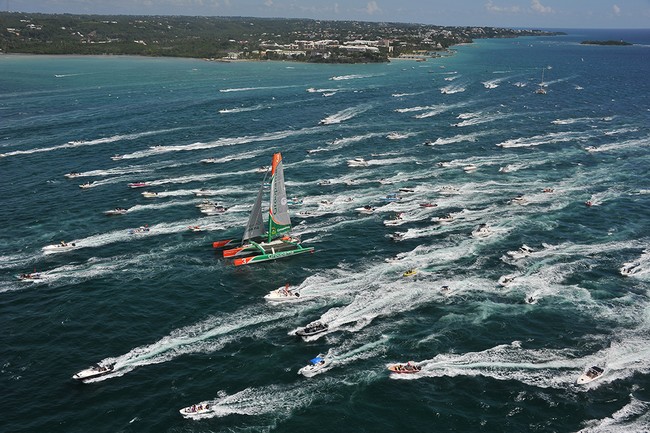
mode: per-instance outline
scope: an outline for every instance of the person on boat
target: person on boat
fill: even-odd
[[[585,202],[585,205],[589,207],[591,207],[593,204],[594,203],[590,200],[589,200]]]

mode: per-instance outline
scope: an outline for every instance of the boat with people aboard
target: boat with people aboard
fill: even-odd
[[[281,152],[273,155],[270,173],[271,177],[270,188],[270,200],[266,233],[263,220],[262,203],[265,188],[266,172],[252,209],[239,246],[233,248],[229,246],[235,244],[232,240],[220,241],[218,242],[229,247],[222,252],[225,258],[239,257],[234,260],[234,265],[238,266],[283,258],[314,251],[314,247],[303,247],[298,237],[289,236],[292,227],[287,200],[286,190],[284,178],[284,167]]]
[[[619,270],[620,274],[624,276],[630,276],[635,274],[642,270],[641,264],[638,262],[634,262],[630,263],[625,263]]]
[[[97,364],[86,369],[79,371],[71,377],[76,380],[82,381],[103,376],[108,374],[114,371],[115,364],[108,364],[104,365],[100,364]]]
[[[310,360],[309,364],[299,369],[298,374],[301,374],[306,377],[311,377],[317,374],[321,371],[327,366],[329,365],[329,361],[320,353],[318,356]]]
[[[111,210],[109,210],[104,212],[104,214],[108,216],[123,215],[127,213],[128,211],[127,209],[119,207],[116,208]]]
[[[412,268],[410,269],[409,269],[402,274],[403,277],[409,277],[413,276],[417,274],[417,269],[413,268]]]
[[[17,276],[18,279],[22,281],[29,282],[33,282],[40,281],[44,278],[43,277],[40,272],[34,272],[30,273],[23,273]]]
[[[80,177],[83,175],[79,172],[71,172],[64,175],[67,178],[73,178]]]
[[[192,231],[193,232],[201,232],[206,230],[202,227],[198,225],[194,225],[192,226],[188,226],[188,230]]]
[[[211,405],[207,403],[205,404],[200,404],[196,405],[196,404],[183,408],[179,410],[180,414],[187,418],[188,417],[193,417],[194,415],[198,415],[208,413],[212,411]]]
[[[296,330],[295,334],[302,337],[306,337],[316,335],[325,332],[329,329],[329,325],[320,321],[314,321],[305,326],[300,328]]]
[[[515,276],[513,275],[504,275],[500,277],[498,281],[498,284],[503,287],[506,287],[515,280]]]
[[[533,248],[532,248],[525,244],[524,244],[516,251],[508,251],[507,253],[511,258],[515,259],[519,259],[527,257],[534,252]]]
[[[428,202],[424,202],[426,203],[420,203],[419,206],[424,208],[428,208],[437,207],[437,204]]]
[[[116,154],[110,158],[115,161],[117,160],[120,160],[124,158],[124,155]]]
[[[87,189],[93,187],[93,184],[91,182],[87,182],[82,184],[81,185],[80,183],[79,188],[83,189]]]
[[[363,214],[372,214],[375,210],[375,208],[369,205],[365,205],[365,206],[359,208],[355,208],[355,212],[356,211]]]
[[[404,212],[400,212],[396,214],[395,215],[392,219],[383,221],[384,226],[396,226],[401,224],[404,222],[403,213]]]
[[[61,243],[56,244],[48,245],[42,248],[43,251],[47,253],[52,252],[62,252],[71,250],[76,248],[77,247],[75,243],[68,243],[64,241],[59,242]]]
[[[525,198],[523,194],[519,194],[514,198],[509,201],[510,204],[524,205],[528,204],[528,200]]]
[[[440,223],[440,224],[452,222],[454,219],[453,215],[449,213],[442,216],[432,218],[432,222]]]
[[[401,374],[412,374],[417,373],[421,371],[421,366],[417,365],[412,361],[408,361],[407,363],[403,364],[399,363],[388,366],[388,370],[394,373]]]
[[[291,289],[288,282],[286,285],[270,292],[264,296],[264,299],[270,302],[289,302],[299,300],[301,295],[297,290]]]
[[[142,193],[143,197],[148,198],[154,198],[158,197],[159,194],[157,192],[145,191],[143,192]]]
[[[577,384],[581,385],[589,383],[601,377],[604,373],[604,369],[598,366],[591,366],[580,376],[578,378],[576,382]]]

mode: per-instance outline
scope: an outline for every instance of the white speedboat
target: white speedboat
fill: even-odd
[[[195,416],[195,415],[199,415],[208,413],[212,411],[210,404],[202,404],[194,405],[183,408],[179,410],[180,414],[186,418],[191,418]]]
[[[472,236],[478,238],[482,238],[487,237],[493,234],[492,230],[489,227],[486,223],[481,223],[476,229],[472,231]]]
[[[195,196],[200,197],[208,196],[212,196],[215,195],[215,192],[205,188],[202,188],[202,189],[195,191],[194,192]]]
[[[355,208],[355,212],[356,211],[363,214],[371,214],[373,213],[375,209],[372,207],[368,205],[358,208]]]
[[[518,195],[518,196],[510,200],[510,203],[513,204],[524,205],[528,204],[528,202],[523,195]]]
[[[193,226],[188,226],[188,229],[193,232],[201,232],[205,230],[200,226],[196,225],[195,225]]]
[[[81,175],[81,173],[77,172],[71,172],[64,175],[67,178],[73,178],[80,177]]]
[[[604,369],[597,366],[593,366],[589,368],[577,379],[576,383],[580,385],[586,384],[591,382],[601,377],[604,373]]]
[[[291,290],[288,284],[287,285],[272,291],[265,295],[264,299],[270,302],[289,302],[296,301],[300,299],[300,295],[297,291]]]
[[[117,154],[111,157],[111,159],[115,161],[116,160],[120,160],[124,158],[124,156],[122,155]]]
[[[350,167],[363,167],[368,166],[368,162],[363,158],[359,157],[354,157],[356,158],[347,161],[347,165]]]
[[[73,379],[83,381],[89,379],[99,377],[111,373],[114,369],[114,364],[104,365],[98,364],[93,366],[86,369],[80,371],[72,376]]]
[[[640,263],[635,262],[633,263],[627,263],[623,265],[620,269],[620,271],[621,275],[626,276],[630,276],[640,271],[641,267]]]
[[[329,327],[327,323],[323,323],[319,321],[315,321],[310,323],[304,327],[297,329],[295,333],[297,336],[307,337],[319,334],[327,331]]]
[[[445,215],[440,217],[436,217],[432,218],[432,222],[436,222],[441,224],[446,223],[452,222],[454,219],[452,215],[451,214],[447,214]]]
[[[476,171],[478,168],[479,167],[474,164],[469,164],[463,167],[463,169],[464,171],[468,173]]]
[[[511,258],[516,259],[521,259],[527,257],[532,253],[535,251],[530,247],[525,244],[524,244],[516,251],[508,251],[507,253]]]
[[[104,212],[104,214],[108,216],[123,215],[127,213],[127,209],[119,207],[111,210],[109,210]]]
[[[145,191],[141,194],[146,198],[154,198],[158,197],[158,193],[157,192]]]
[[[131,182],[133,183],[129,183],[126,185],[130,188],[141,188],[149,186],[150,185],[146,182]]]
[[[387,134],[386,138],[392,140],[398,140],[406,138],[408,138],[408,134],[404,134],[396,132],[392,132],[388,134]]]
[[[201,212],[207,215],[216,215],[221,214],[227,211],[227,210],[228,209],[223,206],[219,205],[214,205],[216,206],[209,207],[205,207],[201,208]]]
[[[62,252],[71,250],[76,248],[76,244],[74,243],[67,243],[63,241],[62,241],[58,244],[56,244],[48,245],[42,248],[43,252],[49,253],[52,252]]]
[[[460,192],[458,189],[452,186],[442,186],[436,191],[440,194],[446,195],[450,195],[459,194]]]
[[[298,374],[301,374],[306,377],[311,377],[317,374],[321,371],[327,366],[329,365],[329,360],[325,359],[323,355],[319,354],[318,356],[310,360],[309,364],[301,368],[298,372]]]
[[[507,286],[514,281],[515,277],[514,275],[504,275],[499,278],[498,283],[500,286],[505,287]]]
[[[401,212],[397,214],[396,214],[394,218],[392,219],[383,221],[384,226],[396,226],[400,225],[404,223],[403,213]]]
[[[144,225],[146,226],[141,226],[135,229],[132,229],[128,230],[128,234],[133,235],[138,234],[142,234],[150,232],[150,227],[149,229],[148,225]]]
[[[218,163],[219,161],[219,159],[215,158],[208,158],[204,159],[201,159],[200,162],[203,163]]]
[[[85,182],[87,183],[80,184],[78,188],[85,189],[93,187],[93,184],[89,182]]]

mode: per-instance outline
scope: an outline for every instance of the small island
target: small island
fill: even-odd
[[[621,46],[634,45],[631,43],[620,40],[620,41],[613,40],[601,41],[588,40],[580,42],[583,45],[593,45],[614,46]]]

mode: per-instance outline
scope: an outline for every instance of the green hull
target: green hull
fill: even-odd
[[[300,245],[298,249],[284,251],[280,251],[273,253],[265,254],[261,254],[250,257],[240,258],[234,260],[235,266],[239,266],[254,263],[278,259],[300,254],[309,252],[312,253],[314,252],[314,247],[308,247],[304,248]]]

